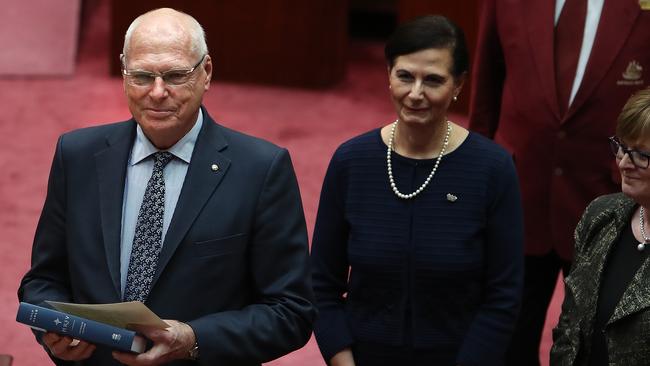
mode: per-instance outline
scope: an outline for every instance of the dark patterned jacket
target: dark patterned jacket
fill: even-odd
[[[550,365],[555,366],[574,365],[578,366],[586,364],[590,350],[590,342],[593,330],[593,323],[602,274],[611,246],[629,223],[637,206],[635,202],[621,193],[598,197],[588,206],[575,231],[575,244],[576,252],[575,261],[571,271],[565,282],[565,297],[559,322],[553,333],[554,344],[551,350]],[[625,290],[605,328],[610,366],[650,365],[650,276],[650,261],[646,260]]]

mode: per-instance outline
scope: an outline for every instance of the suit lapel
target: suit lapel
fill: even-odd
[[[571,105],[567,115],[567,119],[585,103],[601,81],[605,76],[627,39],[634,25],[636,19],[640,14],[641,10],[636,0],[609,0],[604,3],[595,39],[582,81],[575,98]]]
[[[593,319],[596,311],[598,296],[603,272],[607,257],[610,252],[612,244],[609,240],[601,243],[593,243],[594,247],[594,251],[590,256],[588,263],[574,269],[566,279],[566,285],[576,297],[577,308],[584,309],[585,313],[583,317],[586,319]],[[598,235],[606,238],[618,235],[617,225],[610,225]],[[591,325],[590,320],[586,323]]]
[[[554,57],[554,17],[555,1],[521,1],[526,20],[529,44],[534,57],[536,68],[541,85],[544,97],[551,110],[558,120],[560,119],[558,101],[555,82]]]
[[[593,248],[593,253],[589,254],[589,260],[581,259],[583,265],[575,268],[570,274],[565,283],[572,293],[576,296],[577,308],[585,312],[582,318],[587,320],[584,327],[591,327],[592,323],[591,321],[595,316],[602,278],[603,273],[606,265],[607,259],[610,254],[612,246],[618,239],[628,223],[635,207],[635,202],[623,196],[620,201],[616,201],[611,208],[608,215],[612,218],[608,220],[602,220],[606,223],[600,231],[596,228],[590,230],[598,230],[594,236],[589,238],[590,244]],[[585,329],[586,334],[592,334],[590,330]]]
[[[650,275],[650,264],[649,257],[646,257],[646,259],[634,276],[624,292],[619,302],[616,307],[612,316],[608,322],[610,324],[624,317],[640,311],[646,308],[650,307],[650,287],[647,281]],[[633,210],[626,210],[628,214],[626,217],[626,225],[629,225],[629,220],[633,213]],[[636,205],[631,205],[631,208],[635,209]]]
[[[135,135],[136,122],[132,121],[118,125],[117,130],[106,138],[107,148],[99,152],[95,156],[97,174],[98,178],[100,210],[105,253],[110,274],[117,294],[117,298],[121,298],[120,273],[120,252],[122,209],[126,171],[131,148]]]
[[[157,280],[196,218],[226,173],[231,161],[219,152],[227,147],[227,143],[216,124],[210,117],[204,109],[204,122],[196,143],[180,195],[169,227],[161,251],[152,285],[153,289]],[[212,170],[216,163],[218,170]]]
[[[646,308],[650,307],[650,287],[647,281],[650,275],[650,263],[647,256],[646,259],[629,284],[616,307],[612,316],[608,322],[610,324],[624,317],[640,311]]]

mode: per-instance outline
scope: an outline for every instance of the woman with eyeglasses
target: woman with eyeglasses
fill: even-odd
[[[632,96],[625,105],[618,119],[615,136],[610,138],[610,145],[620,171],[622,192],[597,198],[586,209],[575,231],[575,262],[565,282],[565,297],[559,322],[553,333],[554,344],[551,351],[551,365],[605,365],[646,366],[650,364],[650,247],[650,90],[646,88]]]

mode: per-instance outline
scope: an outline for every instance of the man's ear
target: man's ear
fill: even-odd
[[[213,70],[213,66],[210,55],[205,55],[206,59],[203,64],[203,67],[206,73],[205,88],[206,92],[209,89]]]

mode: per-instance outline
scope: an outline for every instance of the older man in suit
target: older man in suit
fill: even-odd
[[[307,236],[298,187],[288,152],[271,143],[230,130],[215,123],[200,103],[211,82],[212,65],[201,26],[191,16],[167,8],[143,14],[133,22],[126,34],[123,59],[124,88],[133,120],[74,131],[60,136],[51,170],[47,195],[35,237],[31,268],[20,283],[19,299],[41,305],[46,299],[82,303],[104,303],[140,299],[171,325],[167,330],[139,329],[154,344],[147,352],[138,355],[115,352],[51,333],[37,337],[57,364],[112,365],[120,363],[132,365],[256,365],[295,350],[308,341],[315,313],[309,277]]]
[[[520,179],[525,216],[526,268],[523,307],[509,355],[511,365],[539,365],[538,349],[547,308],[560,270],[567,274],[573,255],[573,231],[586,205],[597,196],[618,190],[615,166],[608,148],[607,137],[614,134],[616,117],[629,96],[650,83],[647,73],[650,68],[650,5],[647,1],[631,0],[487,0],[483,2],[475,64],[469,128],[495,139],[513,154]]]

